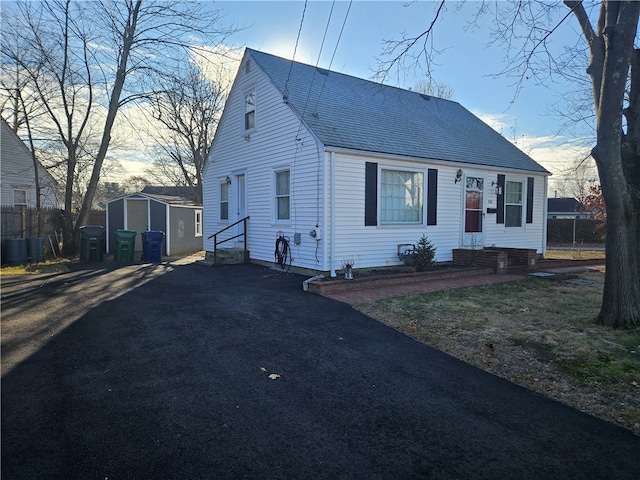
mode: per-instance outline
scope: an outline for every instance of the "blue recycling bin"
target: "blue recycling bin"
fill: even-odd
[[[160,231],[147,231],[141,233],[142,237],[143,251],[143,262],[161,262],[162,256],[162,245],[164,237],[164,232]]]

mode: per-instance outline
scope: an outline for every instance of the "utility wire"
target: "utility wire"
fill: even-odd
[[[297,51],[299,41],[307,7],[307,0],[305,0],[304,6],[298,32],[293,55],[288,74],[287,79],[285,82],[285,97],[288,97],[288,84],[290,79],[294,61]]]
[[[347,20],[349,15],[353,0],[350,0],[348,8],[337,40],[329,65],[328,70],[330,70],[336,54]],[[316,110],[323,92],[327,77],[326,75],[316,102],[315,108]]]

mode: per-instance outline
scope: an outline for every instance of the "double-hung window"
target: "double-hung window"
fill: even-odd
[[[229,220],[229,183],[225,181],[220,183],[220,220]]]
[[[423,200],[424,176],[422,172],[417,172],[381,169],[381,203],[380,212],[382,224],[421,224],[423,221]]]
[[[255,90],[253,89],[245,93],[244,110],[244,130],[246,131],[251,130],[255,128],[255,117],[256,97]]]
[[[195,229],[195,236],[197,237],[202,236],[202,211],[200,210],[196,210],[195,213],[194,221]]]
[[[276,220],[290,220],[290,170],[282,170],[275,173],[275,198]]]
[[[523,183],[515,181],[505,181],[505,227],[522,227],[523,207]]]

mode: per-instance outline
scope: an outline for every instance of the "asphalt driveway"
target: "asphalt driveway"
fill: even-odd
[[[303,277],[250,265],[209,268],[198,265],[95,265],[60,275],[2,278],[2,468],[2,479],[409,479],[640,479],[640,438],[625,430],[536,395],[417,342],[357,312],[345,304],[302,291]]]

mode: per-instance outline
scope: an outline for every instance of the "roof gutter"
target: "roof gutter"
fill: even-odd
[[[327,151],[332,151],[338,153],[371,158],[386,159],[402,161],[420,162],[438,165],[449,166],[455,165],[460,166],[466,166],[469,168],[483,169],[499,171],[503,171],[507,170],[529,174],[533,173],[546,176],[551,175],[550,171],[527,170],[515,168],[509,168],[480,164],[472,163],[456,160],[446,160],[433,158],[417,157],[387,153],[375,152],[338,147],[327,147]]]

